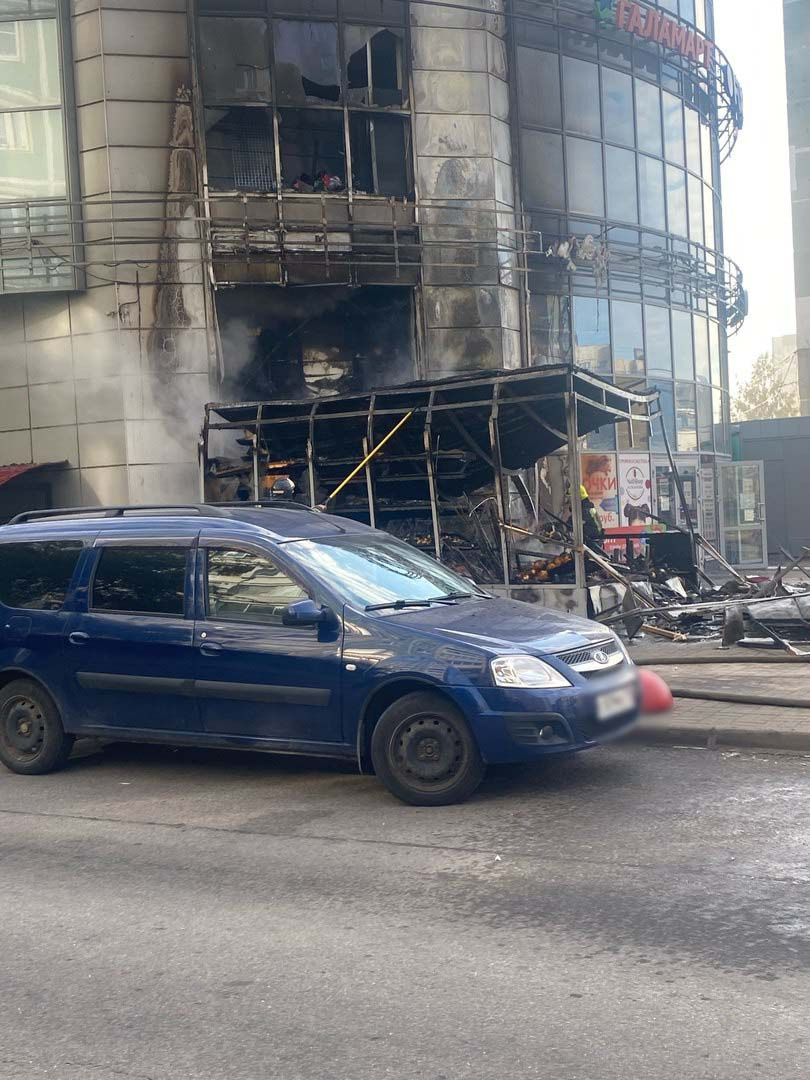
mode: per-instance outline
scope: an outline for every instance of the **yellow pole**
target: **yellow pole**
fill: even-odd
[[[403,425],[410,419],[415,410],[411,410],[405,415],[398,422],[373,450],[369,452],[353,471],[338,485],[326,499],[326,505],[339,494],[342,489],[369,463]]]

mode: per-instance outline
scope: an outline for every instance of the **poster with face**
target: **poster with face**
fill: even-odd
[[[618,528],[620,523],[619,514],[618,482],[616,468],[616,454],[587,453],[582,455],[582,480],[590,499],[599,514],[604,529]]]
[[[622,525],[628,527],[646,527],[649,523],[649,514],[652,509],[652,492],[650,462],[649,457],[643,454],[621,454],[619,460],[619,492],[620,512]]]

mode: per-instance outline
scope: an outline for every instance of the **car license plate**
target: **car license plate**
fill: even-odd
[[[633,687],[627,686],[604,693],[598,696],[596,700],[596,717],[598,721],[603,723],[623,714],[631,712],[635,708],[636,699]]]

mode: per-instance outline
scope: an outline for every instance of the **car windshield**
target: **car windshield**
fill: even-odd
[[[307,569],[325,581],[338,587],[347,602],[359,608],[413,601],[427,601],[455,594],[484,596],[470,582],[416,549],[393,538],[362,534],[326,540],[294,542],[295,555]]]

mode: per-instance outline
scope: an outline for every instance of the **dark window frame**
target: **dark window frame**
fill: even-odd
[[[177,538],[115,538],[96,542],[94,546],[97,553],[87,588],[87,613],[108,616],[134,616],[180,620],[194,622],[194,588],[195,584],[194,565],[195,540],[182,537]],[[186,563],[184,574],[183,609],[181,613],[157,612],[128,609],[97,608],[93,604],[95,586],[98,573],[105,551],[110,550],[120,550],[125,548],[158,549],[166,550],[185,551]]]

